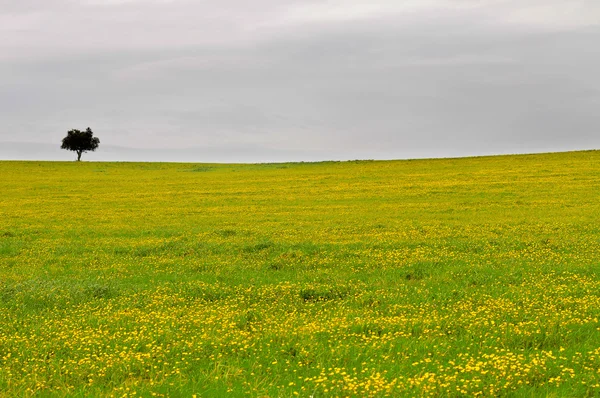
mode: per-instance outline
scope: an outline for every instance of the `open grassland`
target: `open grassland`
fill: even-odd
[[[600,396],[600,152],[589,152],[440,160],[246,165],[105,163],[0,162],[0,396],[222,396],[299,397],[358,396]]]

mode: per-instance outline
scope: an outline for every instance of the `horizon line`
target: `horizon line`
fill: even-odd
[[[333,163],[358,162],[382,162],[405,161],[451,160],[482,158],[529,156],[576,153],[591,152],[599,152],[600,148],[596,149],[587,149],[565,150],[518,153],[505,153],[458,156],[425,157],[405,158],[387,158],[383,159],[365,158],[349,159],[339,160],[333,159],[298,161],[291,160],[287,161],[242,162],[204,162],[182,161],[148,161],[114,160],[83,160],[79,161],[69,160],[54,160],[32,159],[0,159],[0,162],[28,162],[61,163],[150,163],[173,164],[204,164],[227,165],[238,165],[277,164]]]

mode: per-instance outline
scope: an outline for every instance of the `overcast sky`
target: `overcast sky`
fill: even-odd
[[[428,157],[531,152],[600,148],[600,0],[105,0],[0,0],[0,158],[72,159],[73,154],[57,149],[67,129],[91,127],[102,142],[97,153],[83,156],[91,160],[132,160],[261,161]]]

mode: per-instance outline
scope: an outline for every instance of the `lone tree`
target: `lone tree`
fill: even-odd
[[[100,143],[99,138],[93,136],[92,130],[88,127],[86,131],[82,131],[75,129],[68,131],[67,135],[62,141],[61,149],[64,149],[76,152],[78,156],[76,161],[80,161],[82,153],[89,151],[95,151],[98,147]]]

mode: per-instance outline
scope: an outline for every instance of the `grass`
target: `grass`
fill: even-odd
[[[259,397],[400,396],[599,396],[600,388],[600,151],[433,160],[302,163],[251,165],[121,163],[0,162],[0,396],[254,396]]]

